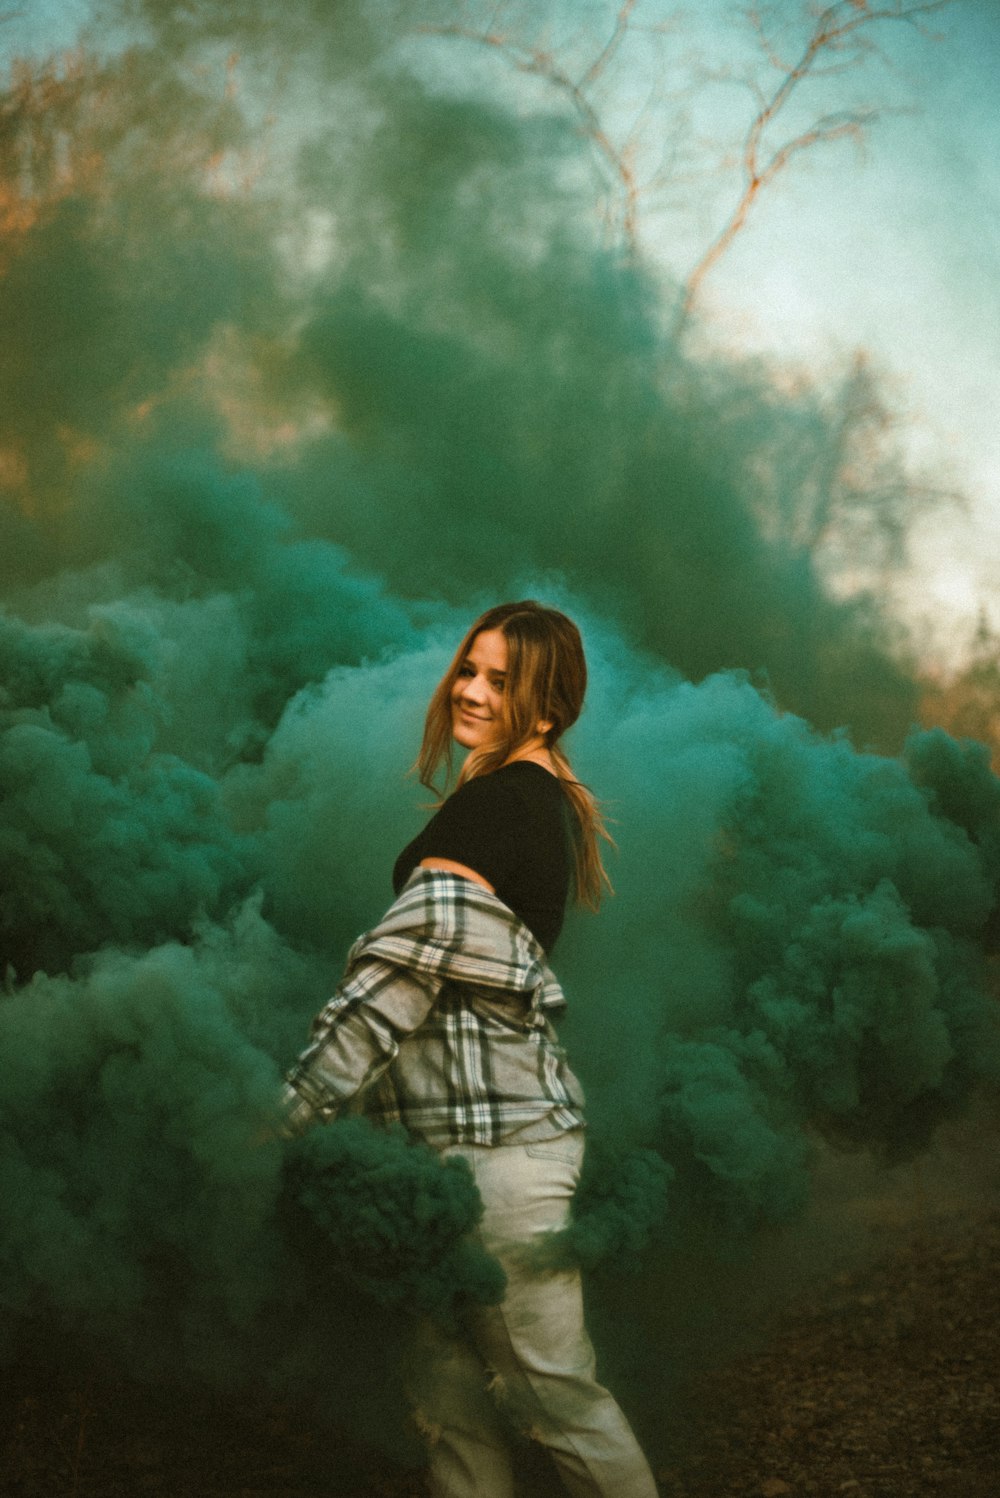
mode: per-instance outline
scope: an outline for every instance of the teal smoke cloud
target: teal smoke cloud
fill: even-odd
[[[707,1222],[726,1244],[794,1216],[807,1199],[816,1140],[905,1159],[998,1070],[996,1011],[986,964],[997,908],[1000,788],[983,749],[909,729],[916,689],[874,603],[834,601],[789,516],[835,504],[832,475],[845,438],[838,392],[783,394],[766,369],[701,363],[663,342],[663,308],[650,281],[595,242],[573,182],[580,146],[564,123],[441,92],[409,67],[387,8],[304,4],[254,8],[246,21],[208,2],[133,6],[153,30],[128,51],[94,59],[52,106],[79,139],[99,125],[106,175],[64,191],[35,117],[12,85],[11,116],[40,203],[0,276],[10,460],[4,464],[0,708],[0,920],[9,985],[0,1006],[0,1249],[10,1355],[42,1326],[119,1350],[131,1365],[327,1397],[377,1428],[403,1335],[401,1305],[445,1314],[500,1287],[465,1239],[478,1210],[468,1179],[396,1137],[339,1124],[290,1151],[253,1143],[353,937],[383,911],[393,858],[427,812],[407,775],[427,698],[468,619],[496,597],[536,591],[583,624],[594,681],[572,753],[614,818],[616,895],[599,918],[572,918],[555,956],[572,1003],[565,1036],[588,1091],[594,1149],[575,1224],[551,1252],[600,1263],[669,1264],[677,1220]],[[261,146],[258,101],[214,103],[194,70],[220,41],[239,48],[255,90],[270,87],[271,50],[324,99],[322,116],[299,118],[288,95],[281,175],[245,192],[208,190],[204,164]],[[334,244],[311,268],[291,260],[319,224]]]

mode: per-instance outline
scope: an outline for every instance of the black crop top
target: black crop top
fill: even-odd
[[[536,762],[519,760],[466,782],[448,797],[417,837],[403,849],[393,869],[393,885],[397,894],[421,859],[437,857],[461,863],[481,874],[494,888],[499,898],[526,924],[546,951],[550,951],[562,927],[570,880],[570,848],[565,797],[557,777]]]

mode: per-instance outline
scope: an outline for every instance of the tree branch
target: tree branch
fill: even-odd
[[[743,229],[763,188],[778,176],[792,158],[809,149],[844,138],[863,139],[865,131],[885,112],[871,107],[840,116],[823,119],[765,155],[765,135],[796,92],[808,79],[854,67],[862,55],[875,47],[863,32],[878,22],[903,22],[924,29],[922,18],[951,4],[953,0],[899,0],[873,5],[867,0],[836,0],[816,14],[814,24],[797,61],[788,67],[781,63],[767,36],[762,16],[755,8],[747,12],[748,20],[759,37],[769,63],[783,70],[783,75],[769,97],[758,92],[760,106],[747,131],[742,152],[743,188],[724,225],[691,271],[683,287],[675,322],[675,333],[681,334],[704,280]],[[842,54],[840,61],[823,68],[819,61],[831,53]]]
[[[629,32],[631,19],[639,0],[623,0],[617,12],[612,33],[603,47],[578,80],[574,79],[548,48],[531,46],[498,29],[478,29],[457,23],[420,27],[421,34],[469,41],[500,51],[517,71],[542,79],[567,99],[580,124],[582,130],[606,165],[617,185],[621,200],[621,229],[629,248],[634,250],[636,242],[639,189],[630,148],[617,148],[587,92],[598,82]]]

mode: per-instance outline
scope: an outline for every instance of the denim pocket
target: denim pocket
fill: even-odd
[[[582,1161],[584,1150],[584,1139],[582,1130],[573,1130],[551,1139],[524,1146],[527,1155],[533,1158],[557,1160],[578,1166]]]

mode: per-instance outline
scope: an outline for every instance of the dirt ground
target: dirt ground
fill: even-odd
[[[873,1174],[827,1190],[825,1212],[848,1229],[842,1259],[770,1319],[755,1343],[690,1377],[671,1413],[672,1427],[685,1433],[656,1475],[665,1498],[923,1498],[998,1498],[1000,1487],[1000,1178],[996,1136],[969,1128],[914,1175],[888,1189]],[[4,1498],[291,1498],[337,1494],[342,1498],[425,1498],[423,1477],[337,1435],[337,1482],[331,1482],[329,1431],[306,1428],[292,1413],[277,1408],[250,1416],[197,1395],[160,1391],[23,1369],[8,1375],[0,1409],[0,1492]],[[533,1480],[546,1493],[545,1477]]]
[[[967,1213],[934,1222],[897,1240],[883,1258],[865,1269],[837,1274],[818,1300],[798,1305],[784,1315],[765,1349],[704,1375],[689,1390],[692,1430],[683,1461],[657,1475],[665,1498],[781,1498],[785,1495],[849,1498],[998,1498],[1000,1487],[1000,1213]]]

